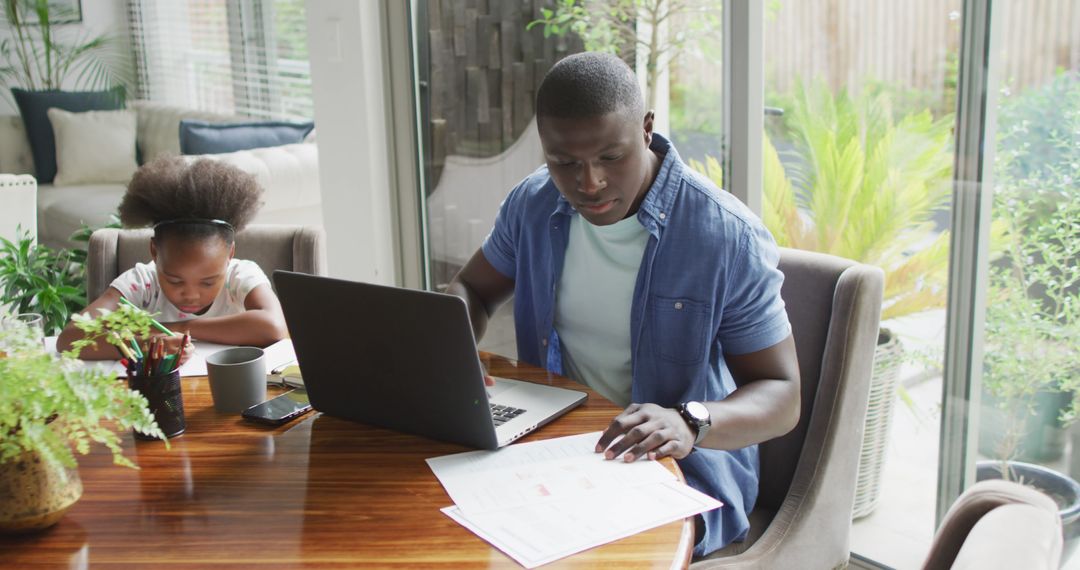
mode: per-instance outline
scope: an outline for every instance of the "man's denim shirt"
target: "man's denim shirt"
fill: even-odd
[[[662,165],[636,216],[650,234],[636,281],[631,309],[632,401],[672,407],[689,400],[711,401],[724,399],[735,387],[723,354],[744,354],[768,348],[789,336],[790,328],[780,292],[783,276],[777,268],[779,255],[775,242],[758,218],[732,196],[683,164],[674,147],[663,137],[654,133],[651,149],[663,157]],[[481,248],[492,267],[515,281],[514,311],[519,359],[562,374],[560,342],[553,325],[556,291],[564,262],[571,216],[579,215],[557,189],[543,166],[515,187],[501,205],[493,230]],[[758,492],[758,446],[729,451],[698,448],[678,462],[690,485],[723,501],[724,507],[704,514],[707,533],[694,549],[698,557],[744,537],[748,528],[747,513],[753,508]]]

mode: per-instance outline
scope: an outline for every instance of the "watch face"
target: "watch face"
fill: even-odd
[[[692,401],[687,403],[685,408],[688,414],[696,420],[702,422],[707,422],[709,419],[709,413],[705,405],[700,402]]]

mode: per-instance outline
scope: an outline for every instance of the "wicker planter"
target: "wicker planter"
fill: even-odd
[[[890,429],[902,356],[902,346],[895,334],[887,329],[880,329],[871,382],[868,407],[860,456],[853,510],[853,520],[869,515],[877,507],[879,496],[881,479]]]
[[[17,458],[0,464],[0,533],[24,533],[45,529],[59,521],[70,507],[81,497],[83,490],[77,469],[54,465],[44,460],[36,453],[27,452]]]

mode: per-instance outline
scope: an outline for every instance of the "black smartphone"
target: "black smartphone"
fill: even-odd
[[[306,391],[301,389],[295,389],[248,408],[241,413],[243,417],[250,420],[271,425],[281,425],[303,414],[312,409]]]

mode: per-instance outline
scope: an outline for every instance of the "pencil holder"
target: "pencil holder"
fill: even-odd
[[[154,416],[159,427],[168,439],[182,434],[186,430],[179,369],[168,374],[153,376],[129,375],[128,379],[129,387],[143,395],[148,401],[150,410]],[[139,439],[152,440],[157,438],[134,431],[134,436]]]

